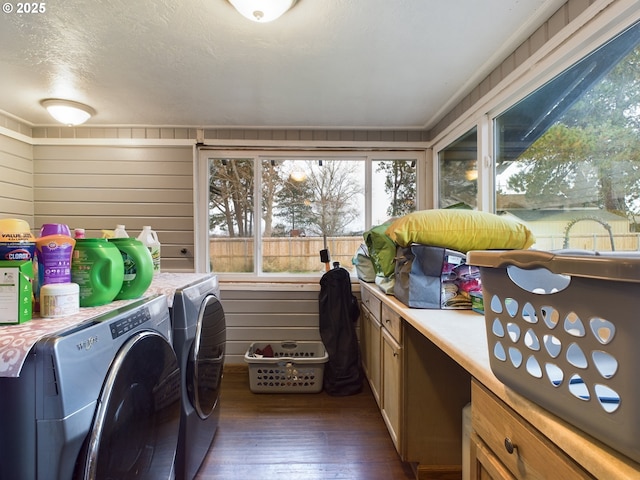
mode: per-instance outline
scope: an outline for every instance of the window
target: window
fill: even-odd
[[[574,248],[604,250],[640,250],[637,233],[640,210],[640,24],[635,24],[494,119],[495,155],[496,209],[525,221],[537,237],[536,249]]]
[[[460,207],[476,209],[478,188],[477,141],[477,129],[473,128],[438,153],[439,171],[439,208]]]
[[[373,167],[372,195],[373,202],[373,217],[372,226],[381,224],[390,218],[401,216],[416,210],[417,204],[416,191],[417,187],[416,178],[416,160],[373,160]]]
[[[206,191],[206,230],[199,238],[206,238],[207,251],[205,255],[209,270],[218,273],[253,275],[293,275],[316,274],[326,269],[320,258],[320,250],[328,250],[332,262],[337,262],[349,270],[353,270],[351,259],[362,241],[365,230],[392,217],[413,211],[417,206],[417,161],[425,156],[421,152],[399,155],[394,153],[377,156],[354,153],[350,155],[331,154],[322,156],[276,152],[261,152],[251,155],[240,152],[219,152],[204,149],[200,156],[201,188]]]
[[[209,179],[208,200],[208,228],[210,239],[208,252],[209,256],[209,265],[212,271],[225,272],[252,272],[255,264],[253,235],[255,222],[254,181],[254,163],[252,158],[218,158],[214,157],[209,159],[208,166]]]
[[[262,273],[309,273],[318,271],[322,266],[319,255],[320,250],[328,249],[333,260],[348,268],[352,267],[350,260],[357,248],[364,229],[364,162],[356,159],[291,159],[281,160],[273,157],[262,160],[262,195],[263,226],[261,234],[262,254]]]

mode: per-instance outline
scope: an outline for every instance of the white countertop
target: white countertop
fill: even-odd
[[[640,479],[640,465],[615,451],[506,387],[491,371],[490,365],[484,316],[470,310],[438,310],[409,308],[394,297],[385,294],[374,284],[361,283],[361,288],[367,288],[400,315],[407,322],[431,341],[530,423],[594,476],[603,479]]]

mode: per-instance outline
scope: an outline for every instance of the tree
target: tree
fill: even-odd
[[[263,236],[268,237],[274,235],[273,228],[273,217],[275,212],[275,202],[278,190],[281,186],[282,181],[280,177],[281,166],[279,163],[265,160],[262,164],[262,218],[264,227]]]
[[[293,175],[288,175],[287,179],[281,180],[279,188],[276,193],[277,205],[274,211],[280,218],[284,218],[289,228],[283,232],[285,235],[293,231],[303,231],[314,222],[314,218],[311,205],[313,200],[313,193],[310,188],[307,178],[295,179]]]
[[[227,232],[230,237],[245,237],[253,235],[253,196],[254,181],[252,160],[246,159],[210,159],[209,205],[210,213],[210,229],[212,230],[218,227]]]
[[[355,162],[333,160],[323,162],[322,166],[313,166],[313,162],[308,162],[309,168],[307,183],[312,195],[310,222],[307,227],[312,234],[325,237],[339,236],[348,233],[347,228],[360,215],[360,209],[355,202],[357,196],[363,192],[359,181],[354,181],[354,176],[358,175]]]
[[[508,186],[514,191],[524,193],[530,206],[585,207],[597,207],[611,212],[628,216],[639,213],[640,179],[640,46],[636,46],[632,51],[595,85],[589,89],[535,142],[518,158],[519,172],[509,177]]]
[[[512,190],[525,193],[528,204],[534,208],[541,206],[553,206],[559,208],[563,206],[579,206],[584,207],[591,206],[594,202],[595,191],[591,187],[594,182],[595,170],[585,167],[583,159],[590,153],[589,138],[582,130],[570,128],[562,124],[555,124],[542,136],[527,149],[519,160],[520,170],[509,178],[507,185]]]
[[[403,160],[397,161],[379,161],[376,170],[377,173],[385,173],[385,192],[392,198],[386,212],[391,217],[401,216],[414,211],[416,207],[416,172],[415,165],[410,161]]]

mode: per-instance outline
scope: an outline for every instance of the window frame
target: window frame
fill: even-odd
[[[498,83],[473,105],[433,139],[431,145],[432,151],[431,158],[433,169],[433,196],[430,200],[430,208],[439,204],[439,153],[473,128],[477,127],[478,147],[478,210],[495,213],[496,203],[494,160],[494,119],[553,78],[600,46],[640,20],[640,10],[634,0],[622,0],[602,10],[594,11],[589,15],[585,13],[583,21],[575,21],[571,23]]]
[[[284,148],[265,149],[261,148],[218,148],[208,145],[199,146],[194,153],[196,160],[194,168],[194,229],[195,241],[194,264],[196,272],[210,272],[207,244],[209,242],[207,204],[208,206],[209,159],[222,157],[252,159],[254,163],[254,175],[257,180],[262,178],[262,161],[281,158],[307,160],[323,159],[332,160],[365,161],[365,230],[372,227],[372,209],[373,201],[371,197],[373,162],[387,160],[403,160],[416,158],[416,200],[418,209],[427,208],[425,204],[427,180],[427,150],[422,147],[389,150],[383,149],[335,149],[327,150],[315,147],[310,143],[309,148],[292,150]],[[273,273],[262,272],[262,259],[260,254],[262,241],[261,228],[254,231],[254,249],[255,271],[246,273],[238,272],[215,272],[222,280],[234,282],[259,282],[278,283],[282,282],[317,283],[319,274]],[[260,183],[256,181],[254,187],[254,217],[258,219],[262,201]]]

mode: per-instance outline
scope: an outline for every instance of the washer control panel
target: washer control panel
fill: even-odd
[[[143,324],[151,319],[151,315],[148,308],[144,307],[135,310],[129,314],[122,318],[117,320],[110,324],[110,329],[113,340],[129,332],[135,328]]]

